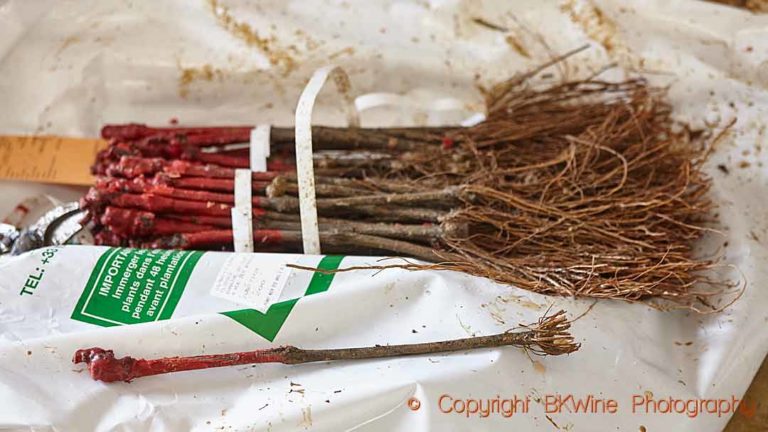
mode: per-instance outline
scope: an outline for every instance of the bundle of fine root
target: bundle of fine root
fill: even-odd
[[[700,172],[706,148],[691,142],[689,133],[673,133],[669,107],[662,91],[650,88],[643,79],[612,83],[589,80],[558,84],[540,91],[515,80],[496,87],[488,97],[489,116],[487,122],[457,134],[465,152],[475,156],[469,169],[474,173],[464,188],[464,206],[450,215],[450,223],[469,227],[465,233],[445,239],[448,250],[446,267],[486,277],[541,293],[574,296],[621,298],[631,300],[658,297],[678,302],[686,302],[719,292],[723,285],[710,283],[701,273],[712,265],[711,261],[694,258],[691,246],[702,235],[711,203],[706,196],[710,181]]]

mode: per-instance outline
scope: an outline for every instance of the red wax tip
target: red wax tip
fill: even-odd
[[[448,137],[444,137],[442,140],[442,145],[443,149],[448,150],[452,149],[454,145],[454,141],[452,138]]]
[[[136,360],[130,357],[125,357],[119,359],[115,358],[113,351],[95,347],[87,349],[80,349],[75,352],[73,359],[73,363],[86,363],[88,367],[90,374],[94,380],[98,380],[106,382],[125,381],[129,381],[136,377],[134,373],[134,367]]]

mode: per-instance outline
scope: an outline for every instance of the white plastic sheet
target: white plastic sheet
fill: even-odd
[[[704,248],[723,245],[724,262],[735,265],[748,283],[743,297],[723,314],[702,316],[687,312],[660,312],[638,304],[601,302],[572,328],[583,348],[570,357],[531,359],[513,348],[463,354],[326,365],[244,367],[176,374],[111,385],[92,382],[68,361],[75,348],[98,345],[136,356],[212,353],[269,346],[266,340],[219,314],[58,335],[0,343],[0,424],[8,428],[50,430],[435,430],[550,430],[554,423],[564,430],[638,430],[717,431],[727,423],[726,416],[631,413],[632,396],[723,399],[740,398],[768,350],[768,298],[765,294],[767,221],[765,152],[768,93],[768,17],[695,0],[601,1],[294,1],[37,1],[7,0],[0,3],[0,132],[5,133],[48,133],[95,136],[103,123],[136,121],[157,124],[175,117],[185,124],[290,124],[295,103],[305,81],[316,68],[332,62],[347,69],[357,93],[397,93],[413,102],[391,109],[377,106],[362,114],[362,125],[458,123],[481,109],[483,101],[475,86],[495,82],[558,53],[589,42],[593,48],[569,62],[571,74],[613,63],[669,87],[676,116],[695,125],[722,127],[738,119],[709,162],[723,236],[713,236]],[[425,341],[493,333],[536,318],[551,304],[580,315],[592,302],[548,298],[455,273],[393,272],[339,274],[328,291],[299,300],[274,341],[311,348]],[[557,394],[617,399],[620,409],[613,415],[554,413],[547,418],[542,405],[532,401],[529,414],[481,417],[440,412],[439,397],[490,399]],[[321,98],[314,115],[318,124],[343,124],[343,108],[333,97]],[[0,207],[5,210],[34,187],[5,182]],[[9,314],[0,303],[0,322],[4,331],[26,317]],[[77,195],[71,188],[42,188],[55,195]],[[410,410],[406,401],[413,396],[422,401],[419,411]],[[477,17],[507,31],[478,24]],[[464,101],[463,107],[435,101]],[[18,292],[0,281],[0,290]]]

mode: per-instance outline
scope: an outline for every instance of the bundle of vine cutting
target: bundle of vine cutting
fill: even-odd
[[[486,92],[486,120],[472,127],[354,128],[314,127],[312,132],[321,243],[324,253],[392,255],[417,258],[430,263],[405,261],[381,267],[458,270],[546,294],[639,300],[654,298],[687,304],[722,292],[723,286],[704,277],[712,262],[693,256],[692,244],[702,235],[711,203],[706,197],[709,181],[700,170],[707,150],[688,133],[676,133],[664,93],[638,78],[615,83],[591,79],[544,84],[528,73],[495,86]],[[249,167],[248,143],[251,127],[179,127],[157,128],[132,124],[104,126],[102,133],[111,145],[99,155],[93,170],[100,178],[81,203],[94,224],[98,244],[161,248],[228,249],[232,243],[230,210],[234,200],[234,169]],[[257,251],[301,252],[301,240],[298,192],[294,161],[294,133],[292,128],[271,128],[271,155],[266,172],[252,173],[254,236]]]

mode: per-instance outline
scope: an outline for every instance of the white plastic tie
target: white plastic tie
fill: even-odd
[[[235,204],[231,211],[234,251],[237,252],[253,252],[253,223],[252,200],[252,172],[248,169],[237,169],[235,172]]]
[[[250,163],[251,171],[256,172],[267,172],[267,159],[270,155],[270,145],[271,125],[267,124],[260,124],[250,131]]]
[[[321,254],[318,222],[314,175],[311,121],[314,104],[318,94],[329,77],[332,77],[337,89],[344,99],[346,111],[348,126],[353,127],[359,127],[359,116],[355,108],[354,99],[350,92],[350,79],[344,70],[337,66],[330,65],[316,70],[301,94],[297,105],[295,117],[295,132],[296,160],[303,247],[305,254]]]

